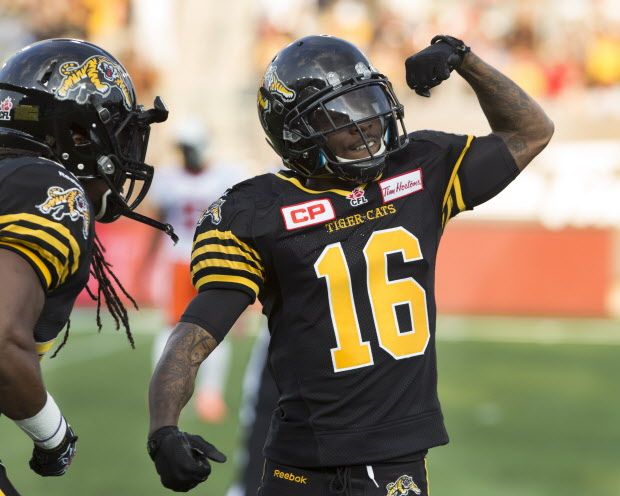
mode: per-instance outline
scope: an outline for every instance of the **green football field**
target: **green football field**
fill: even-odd
[[[452,443],[433,450],[428,458],[432,496],[553,496],[557,495],[620,496],[620,325],[619,321],[439,317],[438,339],[440,395]],[[0,456],[23,496],[57,496],[161,495],[174,494],[161,488],[145,448],[147,425],[146,391],[150,373],[150,348],[153,332],[159,325],[157,313],[132,314],[138,349],[131,351],[124,336],[108,328],[97,335],[92,314],[83,311],[74,316],[70,340],[57,359],[43,361],[47,385],[80,436],[78,455],[66,477],[42,480],[27,468],[32,443],[7,418],[0,418]],[[202,435],[228,454],[231,462],[217,466],[208,484],[195,489],[192,494],[223,496],[234,475],[233,454],[240,435],[236,419],[240,398],[240,384],[252,343],[251,338],[233,336],[234,359],[227,397],[232,416],[221,426],[201,425],[189,407],[182,418],[182,428]]]

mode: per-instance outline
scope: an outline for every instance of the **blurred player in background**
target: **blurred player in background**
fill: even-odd
[[[210,461],[224,462],[225,456],[202,438],[178,430],[179,413],[191,396],[197,367],[217,347],[241,312],[258,297],[270,322],[269,364],[280,394],[265,447],[266,464],[259,492],[260,496],[397,495],[429,496],[426,462],[427,449],[449,442],[437,394],[434,279],[436,255],[443,230],[451,218],[492,198],[507,186],[551,140],[554,126],[540,106],[511,80],[476,56],[462,40],[440,34],[424,49],[406,59],[407,84],[420,95],[430,96],[430,91],[456,71],[473,89],[492,131],[480,138],[429,131],[406,132],[403,120],[404,111],[389,82],[353,44],[328,36],[309,36],[291,43],[272,58],[258,93],[258,115],[269,142],[291,171],[258,176],[235,186],[212,206],[212,215],[202,219],[197,228],[192,259],[193,280],[200,294],[191,302],[169,340],[151,382],[149,397],[151,419],[148,450],[165,487],[184,492],[205,480],[211,472]]]
[[[199,119],[189,118],[177,130],[175,144],[181,158],[181,166],[161,168],[154,180],[149,199],[157,211],[156,216],[161,220],[174,226],[179,239],[178,244],[162,243],[161,233],[155,233],[144,258],[145,268],[151,266],[161,245],[164,270],[166,274],[166,327],[156,337],[153,349],[153,365],[157,363],[172,329],[188,304],[197,292],[191,282],[189,259],[191,254],[193,235],[197,221],[208,206],[228,188],[244,177],[242,169],[238,166],[213,162],[208,156],[208,137]],[[201,367],[198,377],[198,388],[195,400],[196,413],[203,421],[217,423],[223,420],[228,412],[222,391],[227,379],[231,353],[231,346],[222,346],[210,361]],[[136,273],[148,274],[147,270]]]
[[[266,440],[273,412],[277,405],[279,393],[269,367],[268,360],[269,332],[266,319],[262,318],[261,323],[244,376],[242,391],[242,403],[239,413],[239,423],[242,429],[242,437],[236,455],[236,476],[235,481],[227,492],[227,496],[254,496],[260,484],[264,466],[263,448]]]
[[[166,121],[168,113],[159,97],[150,111],[138,105],[131,79],[122,65],[110,54],[93,44],[77,40],[53,39],[33,44],[14,54],[0,69],[0,278],[0,412],[15,422],[34,442],[30,468],[41,476],[60,476],[66,472],[76,452],[77,437],[43,383],[39,361],[50,348],[63,327],[67,325],[64,344],[68,336],[68,322],[76,297],[85,288],[90,274],[98,282],[98,289],[89,292],[98,303],[97,322],[101,330],[99,310],[104,301],[118,327],[122,324],[133,347],[127,312],[112,282],[132,301],[111,271],[95,233],[94,221],[111,222],[124,215],[157,228],[174,237],[172,228],[133,211],[147,194],[153,175],[153,168],[144,163],[151,123]],[[18,493],[9,481],[4,467],[0,464],[0,495],[14,496]]]

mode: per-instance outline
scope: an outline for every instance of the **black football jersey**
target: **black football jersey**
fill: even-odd
[[[56,163],[42,158],[22,156],[11,156],[0,159],[0,248],[12,251],[28,262],[36,273],[46,294],[44,307],[34,330],[34,336],[40,356],[50,349],[55,338],[66,324],[76,298],[88,280],[94,230],[94,217],[92,207],[81,185],[73,175]]]
[[[270,323],[269,363],[280,393],[265,450],[268,459],[300,467],[339,466],[403,459],[415,452],[448,442],[438,399],[435,347],[435,259],[443,229],[451,217],[493,196],[519,173],[502,139],[494,136],[479,138],[424,131],[411,134],[409,146],[390,157],[379,180],[351,189],[314,190],[305,186],[303,180],[290,171],[258,176],[235,186],[205,212],[196,231],[192,259],[192,278],[197,289],[226,288],[240,290],[260,299]]]

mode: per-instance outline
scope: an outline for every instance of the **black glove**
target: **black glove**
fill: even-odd
[[[462,41],[453,37],[444,35],[437,35],[431,41],[430,46],[411,56],[405,60],[406,74],[406,79],[408,86],[421,96],[431,97],[429,89],[438,85],[444,80],[449,78],[451,71],[459,67],[465,54],[471,50]]]
[[[186,492],[207,479],[211,472],[211,467],[208,459],[221,463],[226,462],[226,456],[211,444],[205,441],[202,437],[182,432],[175,426],[166,426],[159,429],[149,436],[147,447],[150,457],[154,461],[156,469],[161,479],[163,486],[178,492]]]
[[[31,459],[29,463],[31,469],[38,474],[42,476],[61,476],[67,471],[76,453],[76,443],[78,439],[69,425],[67,425],[67,430],[62,442],[58,447],[51,450],[46,450],[35,445]]]

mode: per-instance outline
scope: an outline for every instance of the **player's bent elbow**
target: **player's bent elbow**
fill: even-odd
[[[555,129],[555,125],[553,121],[545,114],[544,124],[542,126],[541,135],[541,139],[543,143],[541,150],[548,144],[553,136]]]
[[[8,319],[4,319],[0,318],[0,368],[13,360],[15,356],[23,356],[23,354],[29,354],[36,355],[34,340],[31,329],[27,329],[20,325]]]
[[[544,150],[544,149],[548,144],[553,136],[555,128],[553,121],[545,115],[544,122],[541,123],[534,137],[531,138],[530,143],[530,147],[533,153],[533,157],[537,155]]]

